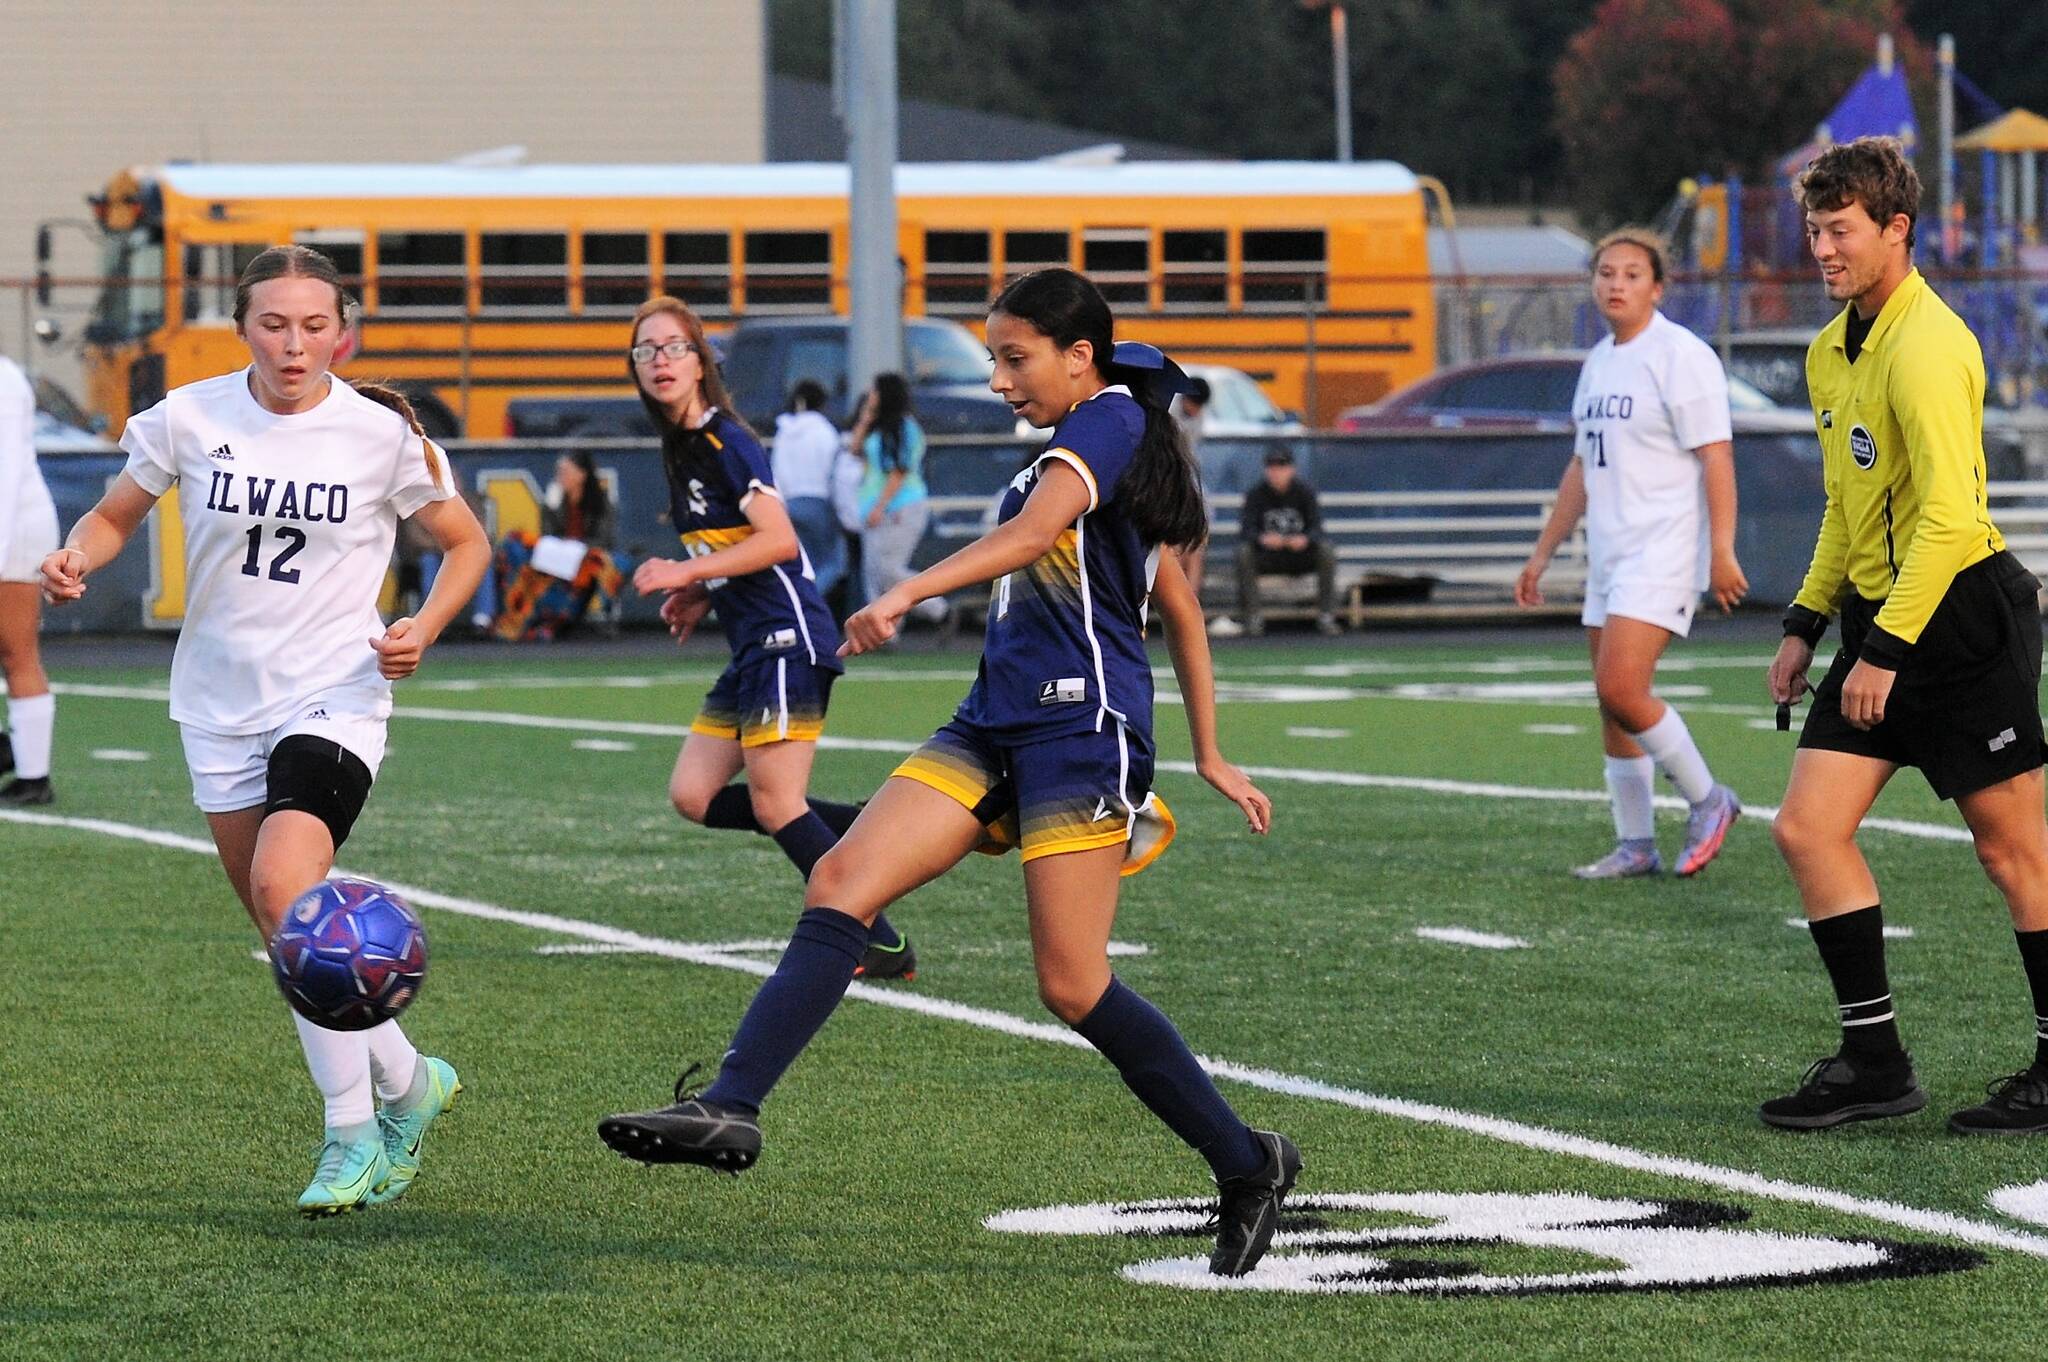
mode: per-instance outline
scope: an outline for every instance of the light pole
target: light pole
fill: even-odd
[[[1325,9],[1329,10],[1333,71],[1336,160],[1345,164],[1353,160],[1347,0],[1300,0],[1302,7],[1308,9]]]

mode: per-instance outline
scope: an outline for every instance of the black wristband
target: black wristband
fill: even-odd
[[[1829,617],[1794,603],[1787,611],[1782,622],[1783,632],[1786,636],[1799,638],[1810,647],[1816,646],[1825,634],[1829,623]]]

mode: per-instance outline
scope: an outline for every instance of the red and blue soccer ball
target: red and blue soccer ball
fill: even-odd
[[[393,891],[364,879],[338,878],[325,881],[299,897],[287,911],[268,949],[277,984],[293,1010],[320,1026],[340,1031],[364,1031],[398,1015],[412,1002],[422,984],[427,962],[427,936],[416,912]]]

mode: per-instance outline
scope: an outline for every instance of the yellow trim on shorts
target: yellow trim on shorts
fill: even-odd
[[[822,721],[807,723],[793,721],[788,724],[786,734],[774,724],[767,724],[747,729],[740,737],[742,748],[760,747],[783,741],[817,742],[823,734],[824,726]]]
[[[692,722],[689,731],[694,734],[737,741],[741,736],[740,725],[723,723],[700,713]]]
[[[976,793],[952,780],[942,771],[935,771],[926,766],[916,765],[917,758],[914,754],[891,773],[892,777],[903,777],[927,786],[953,799],[971,812],[987,796],[987,790]]]
[[[1023,849],[1022,860],[1026,863],[1044,856],[1084,851],[1127,842],[1129,838],[1129,828],[1121,823],[1114,831],[1083,836],[1055,839],[1041,842]]]

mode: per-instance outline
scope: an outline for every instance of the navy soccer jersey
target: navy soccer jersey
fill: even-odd
[[[763,493],[777,497],[767,452],[745,427],[722,410],[714,409],[703,426],[679,433],[678,454],[669,464],[672,519],[688,556],[697,557],[736,545],[755,533],[743,509],[753,496]],[[737,577],[712,579],[706,582],[736,663],[762,658],[793,658],[836,673],[844,669],[837,655],[840,635],[815,586],[809,561],[800,548],[798,559]]]
[[[1142,634],[1157,551],[1142,543],[1127,514],[1121,488],[1144,433],[1145,413],[1126,388],[1116,384],[1077,405],[1059,422],[1044,453],[1012,481],[999,504],[999,524],[1017,515],[1049,461],[1061,461],[1079,473],[1090,489],[1089,507],[1043,557],[996,583],[978,678],[959,711],[959,718],[988,732],[1001,743],[1018,744],[1102,729],[1113,721],[1149,736],[1153,695],[1152,676]]]

